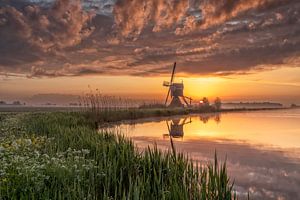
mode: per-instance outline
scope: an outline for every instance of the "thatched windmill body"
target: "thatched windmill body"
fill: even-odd
[[[168,91],[167,96],[165,101],[165,105],[167,106],[169,97],[171,97],[171,101],[168,107],[178,107],[191,106],[191,104],[192,98],[184,96],[183,92],[184,88],[184,86],[183,82],[177,83],[174,82],[176,66],[176,62],[175,61],[173,68],[170,82],[164,81],[163,86],[168,87]],[[182,99],[184,103],[181,102],[181,98]],[[189,102],[187,101],[188,99],[189,101]]]

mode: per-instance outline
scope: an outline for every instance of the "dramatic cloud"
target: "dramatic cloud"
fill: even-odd
[[[15,40],[21,40],[25,41],[30,45],[40,48],[44,51],[46,51],[52,48],[62,48],[74,45],[80,43],[82,39],[90,35],[92,28],[86,26],[92,15],[82,11],[80,0],[73,1],[65,0],[58,0],[51,9],[45,10],[35,5],[27,5],[22,12],[13,7],[9,6],[1,8],[0,11],[1,38],[12,41]]]
[[[223,0],[205,0],[201,1],[197,0],[192,1],[188,0],[118,0],[114,8],[114,11],[116,24],[124,36],[139,35],[148,26],[152,27],[152,31],[157,32],[169,28],[179,27],[175,30],[177,34],[181,29],[186,31],[183,32],[187,34],[187,30],[192,31],[201,28],[207,28],[213,25],[220,24],[237,16],[242,13],[252,10],[266,10],[270,8],[286,4],[294,1],[288,0],[237,0],[233,1]]]
[[[163,30],[161,29],[170,28],[174,24],[180,23],[183,17],[185,17],[189,5],[187,0],[171,0],[173,1],[165,0],[118,0],[114,8],[115,20],[116,24],[121,30],[122,35],[127,36],[132,35],[139,35],[142,31],[147,25],[152,24],[152,31],[157,32]]]
[[[77,0],[37,1],[10,1],[6,0],[0,3],[0,72],[8,74],[22,74],[30,77],[55,76],[78,76],[90,74],[132,75],[139,76],[159,76],[169,73],[171,63],[176,60],[178,64],[178,69],[182,74],[197,75],[219,75],[242,74],[260,70],[272,69],[278,66],[299,66],[300,48],[300,2],[296,0],[239,0],[233,1],[217,0],[134,0],[98,1],[81,2]]]
[[[255,9],[266,9],[271,7],[289,3],[289,0],[237,0],[233,1],[223,0],[204,0],[203,5],[202,3],[203,21],[203,26],[206,27],[212,25],[219,24],[234,17],[243,12]]]

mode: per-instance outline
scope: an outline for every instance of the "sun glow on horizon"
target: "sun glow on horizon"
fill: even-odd
[[[10,78],[0,80],[0,92],[2,98],[17,98],[35,95],[36,94],[47,94],[51,93],[80,95],[90,90],[88,86],[93,90],[99,89],[101,93],[108,94],[127,96],[134,98],[158,99],[163,100],[168,89],[162,86],[163,81],[168,81],[170,77],[166,76],[162,77],[115,76],[94,76],[67,77],[47,78],[28,78],[24,77]],[[183,81],[184,85],[184,95],[197,99],[207,97],[211,100],[216,97],[220,97],[224,100],[241,99],[260,99],[280,101],[281,98],[285,98],[294,97],[290,101],[299,100],[300,88],[300,68],[285,67],[270,71],[263,71],[247,75],[215,76],[184,77],[176,76],[174,82],[179,82]]]

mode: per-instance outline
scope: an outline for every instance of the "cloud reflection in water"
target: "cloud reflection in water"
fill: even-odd
[[[251,199],[300,199],[299,189],[300,187],[300,143],[290,142],[300,137],[300,135],[295,134],[300,128],[296,121],[300,119],[300,113],[291,118],[288,113],[277,113],[268,112],[264,113],[247,114],[235,113],[221,115],[211,115],[191,116],[191,123],[184,125],[182,137],[174,137],[173,140],[178,151],[186,152],[194,160],[204,163],[213,160],[215,149],[219,158],[223,161],[227,158],[227,164],[230,177],[235,180],[235,188],[241,196],[246,197],[247,192],[250,192]],[[119,127],[121,131],[133,139],[135,143],[140,149],[156,143],[159,148],[165,150],[170,149],[170,144],[169,137],[166,137],[168,130],[166,121],[170,124],[177,122],[189,121],[189,117],[186,118],[164,118],[143,120],[136,124],[124,124]],[[242,127],[244,130],[240,135],[234,135],[237,133],[228,134],[225,129],[232,123],[232,120],[240,119],[240,121],[235,121],[234,131],[240,132]],[[272,137],[285,138],[285,141],[276,142]],[[291,127],[284,136],[281,130],[288,129],[285,127]],[[261,122],[254,125],[252,122],[254,119]],[[265,139],[264,134],[268,135],[270,140]],[[272,132],[265,133],[268,129],[272,129]],[[282,118],[273,118],[279,114]],[[282,123],[278,123],[277,120],[282,120]],[[206,132],[207,134],[201,133],[199,132]],[[283,117],[287,114],[287,118]],[[289,118],[289,122],[285,121]],[[252,116],[257,116],[256,119]],[[291,128],[295,129],[292,132]]]

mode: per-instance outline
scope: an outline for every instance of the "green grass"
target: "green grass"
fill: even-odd
[[[162,152],[156,148],[146,149],[142,154],[136,150],[132,142],[122,136],[107,132],[100,132],[95,129],[93,122],[80,113],[44,113],[0,114],[0,199],[220,199],[236,199],[233,190],[233,186],[227,175],[225,164],[218,164],[216,157],[214,163],[206,165],[197,165],[189,160],[185,155],[171,151],[167,152]],[[120,111],[122,115],[111,119],[121,118],[132,114],[125,114]],[[142,114],[135,113],[134,116]]]

